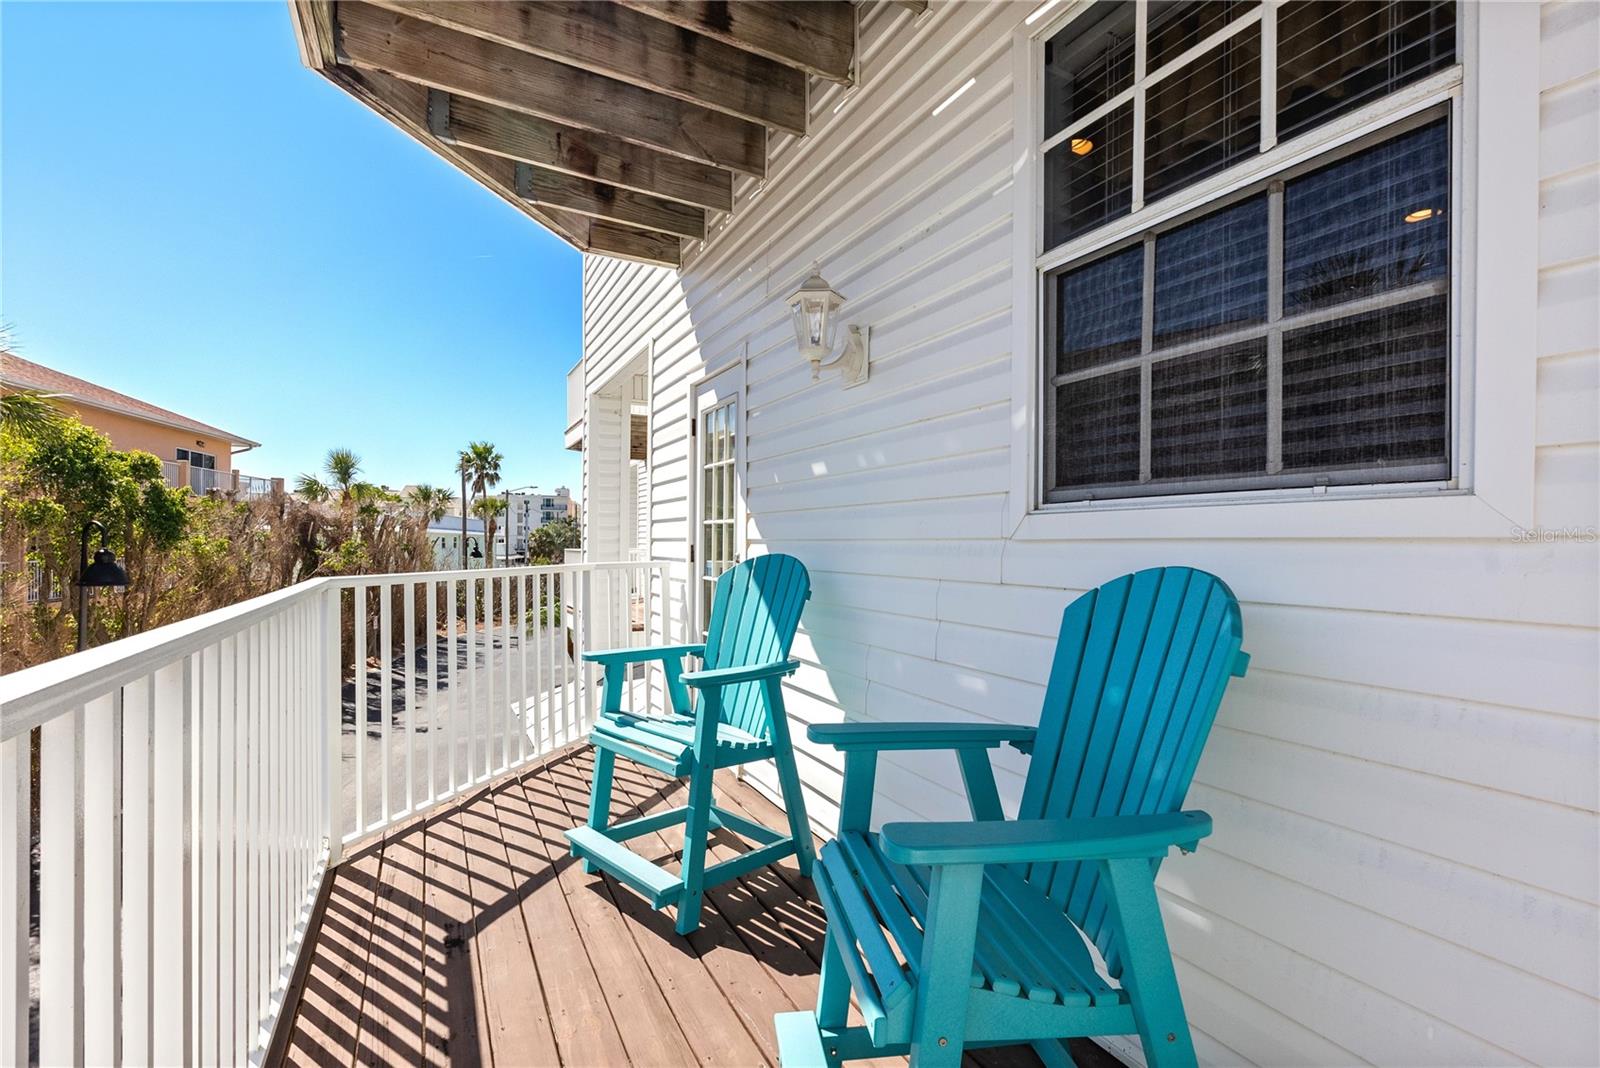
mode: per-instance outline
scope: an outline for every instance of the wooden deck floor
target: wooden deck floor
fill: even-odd
[[[285,1064],[630,1065],[775,1065],[774,1012],[813,1007],[824,923],[822,910],[791,860],[753,873],[710,892],[701,929],[686,939],[674,935],[670,911],[655,911],[607,877],[586,875],[568,854],[562,831],[584,819],[591,766],[587,747],[559,753],[535,769],[497,782],[354,853],[339,867],[312,935],[312,956],[291,1006]],[[679,783],[618,760],[614,819],[684,803]],[[717,802],[776,829],[785,826],[781,812],[753,790],[729,777],[718,782]],[[634,847],[660,860],[675,853],[682,836],[670,831],[634,841]],[[974,1065],[1039,1064],[1030,1050],[985,1050]],[[718,833],[710,861],[748,847]]]

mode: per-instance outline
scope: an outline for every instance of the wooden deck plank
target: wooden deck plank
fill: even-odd
[[[631,1061],[639,1065],[693,1063],[695,1057],[659,983],[635,945],[629,918],[616,904],[610,893],[627,893],[584,873],[579,862],[570,856],[562,831],[573,824],[563,799],[548,774],[525,775],[521,781],[530,815],[535,819],[545,854],[559,866],[558,882],[596,974],[605,990]]]
[[[561,833],[585,817],[591,762],[588,748],[573,748],[390,833],[336,869],[312,937],[312,956],[292,1006],[284,1064],[571,1065],[763,1064],[776,1057],[770,1013],[813,1006],[824,916],[792,858],[742,876],[708,893],[704,926],[687,940],[674,934],[672,910],[655,911],[608,877],[584,874]],[[620,761],[613,816],[621,818],[682,803],[682,784]],[[787,827],[781,810],[753,788],[725,774],[716,781],[717,804],[778,831]],[[1038,1064],[1029,1049],[1015,1047],[978,1052],[966,1060],[974,1068]],[[674,828],[632,843],[642,854],[676,863],[682,831]],[[737,855],[750,845],[722,831],[713,835],[708,863]],[[1103,1051],[1073,1043],[1080,1064],[1105,1064]],[[904,1058],[886,1058],[868,1065],[904,1065]]]
[[[775,1013],[793,1011],[801,1005],[785,991],[775,975],[734,927],[738,916],[749,910],[740,908],[739,899],[747,895],[736,880],[707,889],[701,927],[687,937],[690,944],[770,1063],[777,1064],[778,1052],[772,1018]],[[687,785],[620,760],[614,778],[614,808],[625,803],[639,815],[657,806],[673,807],[687,803]],[[675,825],[649,836],[644,836],[631,842],[641,854],[673,870],[681,859],[683,828]],[[716,840],[708,851],[707,865],[734,853],[724,835],[712,835]]]
[[[423,1059],[423,946],[424,938],[423,865],[425,828],[420,822],[393,829],[385,836],[371,931],[372,944],[363,995],[360,1029],[355,1051],[356,1063],[364,1065],[421,1064]]]
[[[760,1045],[753,1039],[724,992],[697,955],[692,945],[675,934],[670,913],[652,909],[633,893],[613,884],[605,888],[630,920],[630,934],[657,979],[699,1063],[721,1065],[751,1065],[771,1063]],[[587,754],[580,765],[576,760],[546,766],[566,809],[572,825],[584,821],[590,783]],[[650,810],[662,806],[659,794],[641,799]],[[609,878],[589,877],[596,882],[610,883]],[[622,799],[614,798],[614,814]]]
[[[381,846],[375,844],[352,855],[333,874],[326,902],[318,914],[314,938],[315,952],[295,998],[294,1028],[284,1049],[284,1064],[325,1066],[351,1063],[360,1028],[360,1014],[371,939],[370,931],[374,892],[381,862]]]
[[[590,960],[583,935],[577,927],[559,882],[560,866],[572,858],[558,853],[553,864],[518,777],[499,782],[491,795],[509,865],[521,887],[519,901],[534,960],[540,962],[551,1027],[563,1065],[622,1065],[629,1059],[603,987]],[[553,965],[561,963],[561,972],[556,975]]]
[[[427,922],[424,946],[424,997],[430,1021],[424,1048],[426,1065],[480,1064],[489,1053],[479,1034],[483,1011],[474,950],[475,926],[467,866],[456,809],[446,809],[427,821],[425,832],[424,896]]]
[[[559,1064],[559,1055],[545,1000],[544,985],[522,917],[519,881],[507,861],[491,790],[483,787],[456,810],[462,832],[475,923],[474,952],[478,966],[479,994],[484,1013],[479,1023],[493,1061],[508,1064]],[[545,962],[565,972],[571,968],[569,962]]]

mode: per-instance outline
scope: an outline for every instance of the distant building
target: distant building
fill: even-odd
[[[259,447],[260,443],[194,419],[0,350],[0,386],[7,390],[25,390],[41,392],[64,411],[107,435],[116,449],[148,451],[162,460],[167,484],[174,486],[189,485],[196,493],[236,491],[248,496],[265,495],[283,481],[238,474],[231,463],[234,455]]]
[[[549,492],[536,491],[514,492],[504,495],[509,505],[505,519],[498,524],[495,539],[497,560],[526,561],[528,537],[536,528],[558,519],[577,516],[577,502],[572,498],[570,489],[563,486]]]
[[[427,537],[434,550],[435,570],[459,570],[463,565],[461,553],[462,519],[457,515],[430,522],[427,528]],[[466,566],[470,568],[483,568],[488,564],[483,520],[469,516],[466,520],[467,550]],[[471,555],[475,549],[480,555],[476,558]]]

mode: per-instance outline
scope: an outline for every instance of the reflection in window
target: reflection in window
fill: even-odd
[[[1147,105],[1145,195],[1147,201],[1181,188],[1260,152],[1260,31],[1254,27],[1240,32],[1150,87]]]
[[[1057,374],[1086,369],[1137,354],[1141,348],[1143,252],[1138,246],[1060,276],[1058,280],[1057,303],[1061,337],[1057,365]]]
[[[1140,371],[1137,367],[1060,386],[1055,392],[1056,446],[1055,484],[1064,487],[1080,487],[1135,482],[1140,474]]]
[[[1449,132],[1444,119],[1287,184],[1284,211],[1285,313],[1334,304],[1447,275],[1449,264]]]
[[[1151,411],[1151,480],[1186,480],[1257,474],[1265,472],[1267,437],[1267,351],[1264,337],[1235,346],[1159,362],[1152,368]]]
[[[1241,325],[1265,320],[1267,313],[1268,208],[1266,196],[1258,196],[1158,236],[1155,249],[1154,338],[1156,346],[1213,334]]]
[[[1056,246],[1132,209],[1132,104],[1123,105],[1048,151],[1045,162],[1046,245]]]
[[[1403,0],[1399,2],[1300,0],[1278,8],[1278,137],[1289,138],[1455,63],[1455,3],[1450,0]]]
[[[1427,466],[1432,477],[1442,477],[1448,468],[1449,296],[1442,295],[1285,334],[1283,364],[1283,464],[1286,471],[1356,467],[1379,470],[1370,476],[1371,481],[1387,481],[1382,468]],[[1414,478],[1419,474],[1401,470],[1391,477]]]
[[[1069,121],[1084,118],[1133,84],[1135,28],[1135,4],[1129,0],[1101,4],[1098,16],[1092,13],[1070,24],[1045,43],[1045,132],[1047,137],[1062,129]]]

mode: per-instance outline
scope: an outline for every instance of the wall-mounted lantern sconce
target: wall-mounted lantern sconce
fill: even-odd
[[[812,364],[812,380],[818,380],[823,366],[840,368],[842,387],[849,388],[866,382],[868,376],[870,327],[847,325],[843,349],[835,356],[835,343],[839,325],[838,313],[846,298],[832,289],[820,273],[820,266],[814,263],[810,275],[788,300],[801,356]]]

